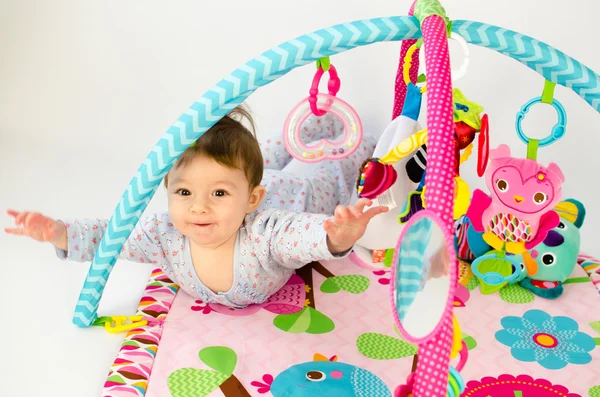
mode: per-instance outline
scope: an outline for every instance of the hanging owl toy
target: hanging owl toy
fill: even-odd
[[[557,164],[551,163],[546,167],[533,160],[516,158],[511,156],[510,148],[506,145],[501,145],[496,149],[491,151],[489,168],[485,174],[485,180],[491,196],[478,189],[475,190],[467,215],[476,231],[484,232],[483,237],[487,244],[496,250],[500,250],[513,254],[520,254],[534,247],[544,240],[549,231],[560,223],[559,215],[552,209],[561,199],[562,187],[565,177]]]
[[[480,190],[475,191],[466,215],[467,220],[475,232],[482,233],[482,240],[494,250],[474,260],[471,267],[473,272],[487,288],[487,294],[499,289],[506,284],[523,278],[522,272],[526,272],[525,276],[533,276],[538,272],[537,263],[530,254],[531,250],[546,239],[549,232],[560,224],[560,216],[554,209],[561,199],[563,185],[565,178],[559,166],[552,162],[545,166],[537,161],[537,146],[548,146],[564,135],[566,122],[566,117],[563,106],[552,98],[552,86],[546,83],[543,96],[533,100],[523,107],[517,116],[517,134],[522,141],[527,144],[527,158],[517,158],[512,156],[508,145],[501,145],[490,153],[490,162],[485,173],[485,181],[490,192],[489,196]],[[521,123],[525,113],[532,104],[543,102],[550,104],[558,111],[559,121],[548,137],[541,140],[530,139],[522,132]],[[522,256],[524,263],[522,268],[516,256]]]

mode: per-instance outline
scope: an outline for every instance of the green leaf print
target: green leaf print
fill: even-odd
[[[237,363],[237,354],[231,349],[224,346],[211,346],[200,350],[199,355],[200,360],[205,364],[216,371],[229,377],[233,374]]]
[[[499,294],[502,300],[508,303],[519,304],[525,304],[534,301],[535,295],[531,292],[517,284],[513,284],[506,287],[500,290]]]
[[[328,293],[335,293],[341,290],[354,294],[359,294],[367,290],[371,281],[367,277],[360,275],[344,275],[342,276],[337,276],[328,278],[321,286],[321,292]]]
[[[335,328],[335,325],[331,319],[317,310],[307,305],[302,311],[291,314],[284,314],[276,316],[274,320],[274,325],[283,331],[296,334],[305,332],[311,334],[322,334],[330,332]]]
[[[167,384],[172,397],[204,397],[211,393],[231,376],[214,371],[189,368],[183,368],[175,371],[170,374],[167,380]]]
[[[369,358],[379,360],[386,360],[397,359],[410,356],[417,354],[417,346],[400,339],[377,333],[364,333],[359,336],[356,343],[358,349],[361,354]]]

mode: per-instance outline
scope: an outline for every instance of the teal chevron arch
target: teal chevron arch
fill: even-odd
[[[600,77],[594,71],[562,52],[545,43],[511,30],[504,29],[500,27],[473,21],[458,20],[452,22],[452,30],[462,36],[466,42],[493,50],[517,60],[538,73],[548,80],[571,89],[597,111],[600,112]]]
[[[258,88],[268,84],[297,67],[357,47],[379,42],[396,41],[421,37],[419,21],[414,17],[401,17],[397,16],[356,21],[337,25],[298,37],[267,51],[243,65],[219,82],[186,110],[160,139],[139,168],[123,194],[109,222],[108,227],[92,262],[75,308],[73,323],[81,327],[89,327],[97,317],[97,311],[103,291],[111,271],[122,248],[165,175],[187,147],[230,111],[242,102]],[[462,35],[467,42],[493,49],[518,60],[541,74],[547,79],[570,88],[600,112],[599,77],[591,70],[575,60],[547,45],[527,36],[482,23],[465,21],[454,21],[453,30]]]

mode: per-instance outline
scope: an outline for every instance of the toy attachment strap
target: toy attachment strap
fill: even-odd
[[[325,72],[329,71],[330,67],[330,57],[325,57],[316,61],[316,65],[317,69],[322,68],[324,72]]]
[[[328,112],[317,108],[317,104],[319,92],[319,85],[322,77],[325,72],[324,68],[323,59],[319,60],[319,67],[313,79],[308,99],[312,113],[317,117],[324,116]],[[336,68],[332,64],[328,64],[328,72],[330,77],[328,83],[328,87],[329,95],[335,97],[340,89],[341,83]]]
[[[135,316],[108,316],[100,317],[95,320],[92,325],[95,326],[104,326],[106,331],[112,333],[118,333],[131,330],[137,328],[147,325],[148,321],[143,319],[145,318],[140,315]]]
[[[544,147],[553,143],[564,136],[566,129],[567,116],[564,106],[557,100],[553,97],[554,93],[555,83],[546,80],[542,96],[537,97],[532,99],[522,106],[516,117],[516,126],[517,134],[522,141],[528,145],[531,139],[524,134],[521,124],[526,114],[533,105],[540,103],[550,104],[556,110],[558,117],[558,121],[552,129],[550,135],[540,140],[539,139],[538,147]]]
[[[527,146],[527,158],[531,160],[537,161],[537,153],[539,145],[539,140],[531,138],[528,143]]]

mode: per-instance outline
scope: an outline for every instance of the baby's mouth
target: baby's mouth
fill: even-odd
[[[198,227],[205,228],[213,225],[213,223],[194,223],[194,225]]]

